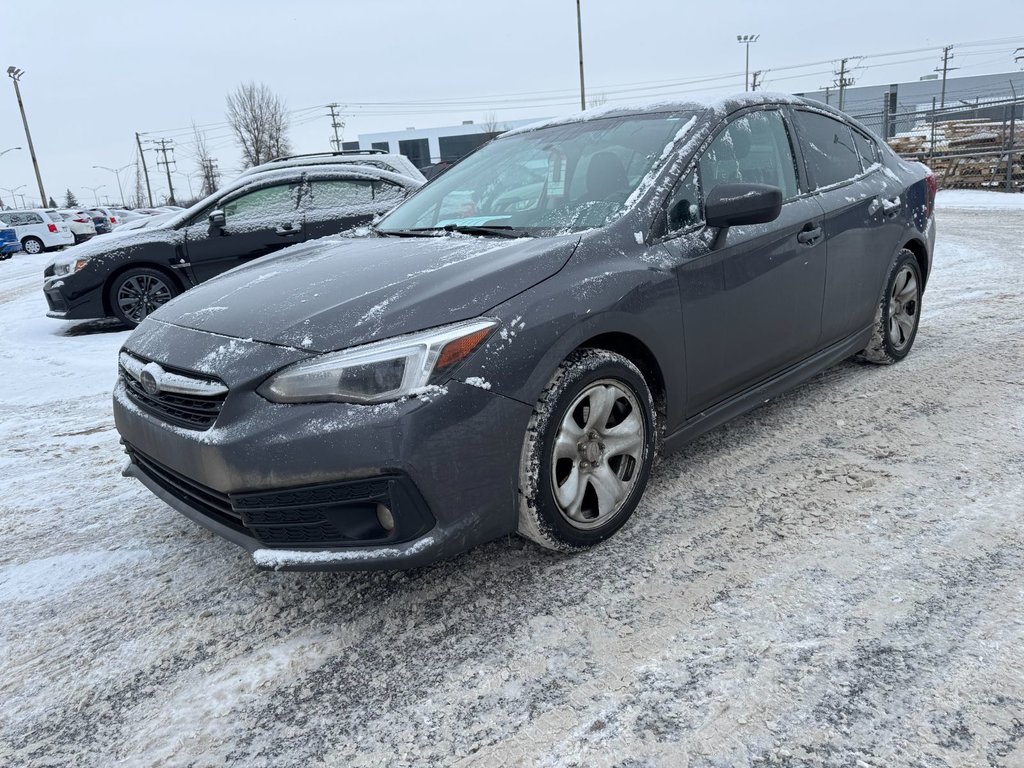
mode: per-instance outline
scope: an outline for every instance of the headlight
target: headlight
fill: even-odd
[[[74,272],[80,271],[88,263],[88,259],[78,259],[73,262],[62,262],[54,265],[54,274],[57,276],[62,276]]]
[[[463,322],[332,353],[294,364],[272,376],[259,387],[258,393],[269,400],[280,403],[295,403],[331,401],[367,404],[383,402],[417,394],[422,388],[440,381],[485,341],[498,323],[490,318]]]

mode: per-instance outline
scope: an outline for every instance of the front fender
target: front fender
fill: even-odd
[[[492,391],[534,406],[558,366],[570,353],[593,338],[614,333],[628,346],[634,343],[642,344],[656,363],[664,380],[668,424],[670,428],[682,418],[685,387],[680,301],[675,276],[637,263],[630,269],[610,262],[603,264],[588,263],[577,269],[567,269],[489,312],[502,320],[502,326],[457,374],[459,379],[488,385]]]

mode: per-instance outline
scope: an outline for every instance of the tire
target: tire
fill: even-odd
[[[144,319],[156,309],[169,301],[179,293],[177,286],[169,276],[160,270],[146,267],[138,267],[126,271],[116,276],[110,285],[108,291],[109,304],[115,316],[124,323],[132,327],[139,325]]]
[[[519,534],[550,550],[570,551],[588,548],[610,537],[627,522],[637,507],[647,485],[655,451],[655,409],[649,386],[640,371],[627,359],[610,351],[585,349],[574,352],[558,368],[537,403],[528,426],[521,455],[519,486]]]
[[[921,308],[921,292],[922,282],[919,265],[913,252],[903,248],[897,256],[888,274],[883,292],[876,310],[875,324],[871,339],[860,355],[865,360],[876,364],[889,365],[900,361],[908,355],[913,345],[918,330]]]
[[[45,247],[40,239],[35,237],[30,236],[24,238],[22,241],[23,250],[30,255],[36,255],[45,251]]]

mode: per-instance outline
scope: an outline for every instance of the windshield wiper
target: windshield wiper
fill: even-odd
[[[524,231],[508,225],[471,225],[447,224],[441,227],[415,228],[408,232],[453,232],[471,235],[479,235],[515,238],[526,236]]]

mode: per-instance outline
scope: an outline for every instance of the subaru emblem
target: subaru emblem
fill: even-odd
[[[139,380],[143,388],[149,395],[154,396],[158,395],[161,391],[161,381],[165,372],[163,368],[158,364],[154,362],[150,362],[144,366],[139,375]]]

